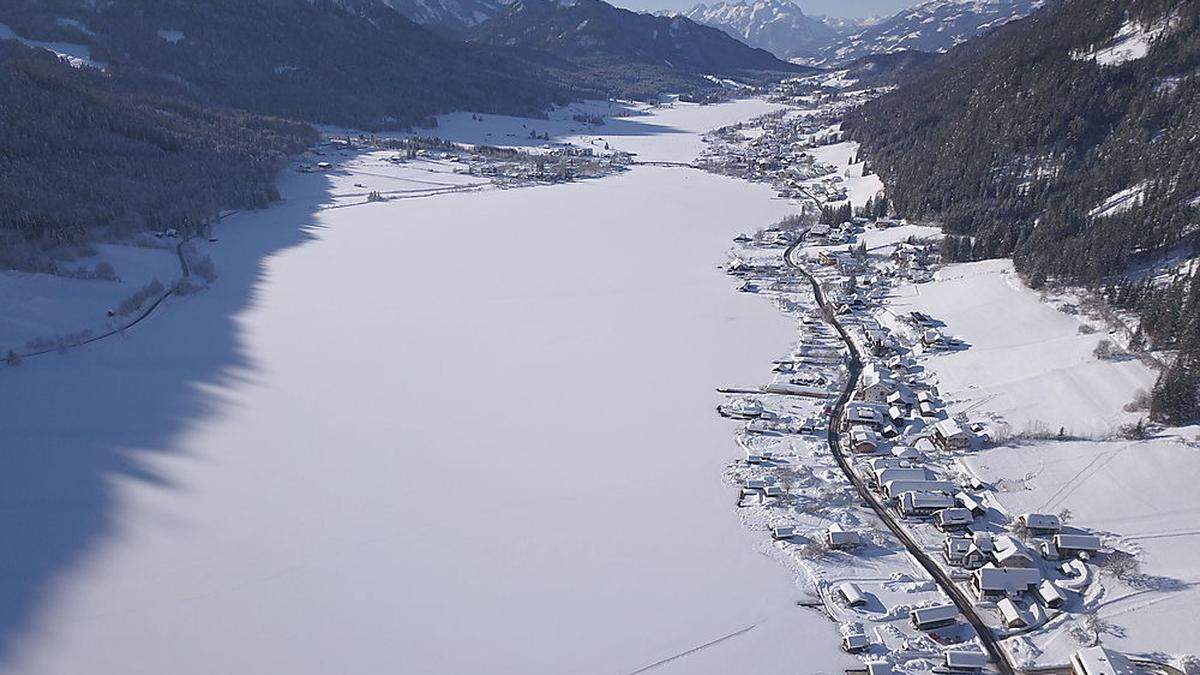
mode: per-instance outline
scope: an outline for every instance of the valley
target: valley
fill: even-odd
[[[1200,468],[1200,154],[1200,4],[1156,0],[918,0],[869,18],[865,6],[816,17],[788,0],[743,0],[635,11],[600,0],[16,0],[0,8],[0,539],[0,675],[99,673],[735,673],[842,675],[1196,675],[1198,495],[1189,485]]]

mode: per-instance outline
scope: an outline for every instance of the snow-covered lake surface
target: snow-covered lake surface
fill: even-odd
[[[211,254],[222,277],[212,290],[178,301],[123,337],[8,369],[0,396],[3,575],[0,579],[0,672],[45,673],[631,673],[660,662],[654,673],[832,673],[851,663],[836,650],[836,627],[821,615],[793,604],[802,594],[785,569],[754,549],[752,536],[741,526],[721,470],[737,455],[728,423],[715,416],[716,386],[757,383],[773,355],[786,349],[794,329],[769,303],[735,292],[717,267],[734,233],[766,224],[791,211],[765,187],[684,169],[638,167],[622,175],[585,183],[327,208],[358,179],[348,172],[284,177],[285,204],[226,220]],[[700,150],[699,132],[766,111],[766,103],[753,101],[713,107],[684,106],[608,127],[607,141],[653,160],[688,161]]]

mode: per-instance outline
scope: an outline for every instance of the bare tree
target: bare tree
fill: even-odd
[[[1101,572],[1123,581],[1128,581],[1140,574],[1140,562],[1134,554],[1118,550],[1113,550],[1105,556],[1098,564]]]

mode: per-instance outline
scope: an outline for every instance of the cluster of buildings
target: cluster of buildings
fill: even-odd
[[[924,243],[902,242],[886,255],[864,255],[827,247],[812,252],[809,269],[820,282],[828,304],[863,360],[862,372],[838,422],[842,432],[841,447],[878,500],[918,541],[940,541],[940,563],[977,605],[979,614],[992,617],[998,630],[1017,632],[1032,630],[1064,612],[1081,609],[1077,597],[1088,577],[1082,566],[1104,552],[1101,539],[1093,533],[1064,524],[1057,515],[1041,513],[1006,514],[990,494],[990,488],[973,478],[958,459],[988,442],[987,424],[949,415],[935,383],[930,382],[919,360],[943,350],[965,348],[961,342],[946,334],[941,321],[917,311],[900,314],[880,311],[881,289],[902,280],[920,281],[937,259],[933,248]],[[947,605],[913,611],[912,624],[925,631],[959,619],[957,608]],[[814,244],[830,241],[825,227],[809,233]]]
[[[824,114],[792,116],[782,111],[716,130],[706,137],[708,147],[698,160],[707,170],[752,181],[770,183],[784,198],[807,198],[817,203],[844,201],[847,195],[844,179],[833,165],[818,161],[810,152],[814,148],[843,141],[842,133],[831,125],[832,119]]]
[[[918,238],[928,231],[891,218],[845,213],[841,222],[811,225],[786,222],[737,239],[738,248],[726,270],[739,279],[739,290],[766,296],[798,321],[799,337],[791,352],[773,362],[771,381],[752,396],[765,405],[738,431],[746,456],[728,471],[748,521],[765,525],[777,547],[813,570],[813,585],[826,611],[841,625],[841,648],[864,658],[862,672],[877,675],[906,672],[976,673],[993,667],[973,622],[978,615],[993,636],[1021,641],[1025,636],[1082,624],[1094,593],[1095,567],[1110,555],[1100,537],[1053,513],[1008,513],[990,486],[975,476],[965,459],[991,442],[990,421],[952,413],[927,365],[941,354],[970,348],[935,317],[883,304],[897,285],[929,283],[940,263],[937,243]],[[776,100],[806,106],[813,111],[777,113],[713,133],[704,159],[707,169],[773,183],[779,192],[818,205],[845,200],[841,176],[814,160],[812,148],[840,141],[837,118],[862,96],[829,92],[809,82],[792,81],[775,93]],[[1121,658],[1099,647],[1081,649],[1060,670],[1080,675],[1133,672],[1111,667]],[[938,573],[932,578],[914,578],[907,552]],[[848,402],[838,405],[848,380],[857,374]]]
[[[342,137],[329,139],[308,152],[309,156],[297,166],[298,172],[307,173],[333,170],[336,156],[349,156],[364,151],[387,150],[395,153],[386,158],[392,164],[401,165],[411,162],[438,162],[451,165],[454,173],[481,177],[505,184],[557,183],[604,176],[625,169],[632,156],[623,152],[596,153],[593,149],[564,144],[529,150],[460,144],[434,138],[381,139],[373,137]]]
[[[897,525],[911,534],[1001,635],[1035,630],[1058,615],[1083,610],[1081,595],[1091,578],[1084,567],[1104,553],[1101,538],[1047,513],[1007,514],[991,494],[991,487],[974,478],[960,460],[990,442],[988,423],[950,414],[936,382],[923,366],[940,352],[965,348],[938,319],[918,311],[897,313],[882,306],[891,286],[916,281],[938,264],[936,247],[913,239],[871,250],[853,244],[870,230],[896,228],[904,225],[884,219],[807,228],[773,227],[738,239],[742,249],[726,269],[741,280],[741,289],[781,295],[811,291],[810,281],[764,253],[783,247],[812,277],[824,302],[822,311],[812,307],[798,314],[800,337],[790,353],[772,362],[772,382],[762,387],[763,398],[777,397],[771,406],[734,400],[726,416],[744,419],[743,437],[773,438],[802,433],[820,444],[830,422],[852,470]],[[935,637],[937,665],[947,672],[977,672],[987,667],[988,657],[970,645],[973,630],[955,604],[925,599],[909,611],[909,630]],[[832,522],[819,529],[790,522],[773,523],[769,533],[782,545],[854,556],[872,556],[879,539],[863,530],[861,520],[829,514]],[[883,601],[855,583],[835,584],[834,595],[844,608],[842,639],[843,649],[874,658],[888,656],[895,647],[870,627],[874,613],[888,614]],[[796,459],[747,443],[743,465],[754,468],[740,481],[739,505],[750,506],[786,504],[796,491],[770,474],[773,467],[794,467]],[[826,419],[852,371],[850,365],[855,354],[862,363],[850,397],[835,420]],[[805,417],[783,414],[782,409],[799,410],[806,399],[818,414]]]

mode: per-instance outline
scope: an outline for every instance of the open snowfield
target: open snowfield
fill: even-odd
[[[1071,512],[1070,525],[1102,536],[1106,547],[1139,554],[1140,571],[1124,581],[1102,573],[1081,599],[1072,595],[1073,612],[1032,635],[1006,641],[1019,664],[1044,665],[1063,664],[1080,644],[1066,629],[1083,624],[1085,614],[1095,613],[1102,621],[1104,645],[1167,662],[1171,657],[1196,653],[1195,605],[1200,599],[1200,578],[1195,571],[1200,501],[1190,483],[1200,471],[1200,453],[1181,439],[1195,429],[1176,429],[1147,441],[1100,440],[1023,442],[991,448],[962,460],[972,473],[994,489],[995,500],[1007,514]],[[917,309],[946,324],[939,330],[965,341],[966,349],[926,354],[919,360],[938,384],[950,414],[965,413],[972,419],[989,417],[1013,434],[1035,431],[1102,438],[1140,416],[1123,410],[1138,388],[1151,389],[1156,373],[1135,359],[1101,361],[1092,352],[1105,331],[1081,335],[1079,327],[1087,318],[1062,312],[1020,283],[1008,259],[944,266],[930,283],[901,286],[887,304],[895,315]]]
[[[546,143],[570,143],[602,152],[606,143],[612,148],[636,153],[635,160],[686,163],[695,160],[703,147],[701,136],[704,132],[776,110],[783,107],[760,99],[748,99],[720,105],[704,106],[676,102],[659,108],[650,108],[646,105],[595,101],[576,103],[556,109],[544,120],[495,115],[477,115],[482,121],[472,120],[472,112],[438,116],[438,127],[416,135],[432,135],[463,143],[521,147],[539,147]],[[625,115],[606,119],[605,124],[594,126],[575,121],[575,115]],[[549,135],[549,141],[539,141],[528,138],[531,131]]]
[[[851,159],[857,160],[859,143],[852,141],[844,142],[816,147],[809,152],[818,162],[836,166],[839,174],[844,178],[844,184],[847,189],[847,196],[852,205],[860,206],[885,188],[879,175],[873,174],[862,175],[867,164],[861,162],[851,165]]]
[[[97,263],[108,262],[115,270],[118,280],[72,278],[65,276],[0,270],[0,354],[10,349],[22,352],[29,341],[40,339],[49,339],[86,330],[98,333],[119,323],[107,317],[107,311],[118,306],[121,301],[155,279],[167,286],[180,276],[180,263],[174,247],[175,240],[164,240],[163,248],[151,248],[106,244],[96,245],[97,255],[63,264],[64,269],[94,268]]]
[[[1200,548],[1200,498],[1192,483],[1200,471],[1200,452],[1173,437],[1145,441],[1048,443],[991,449],[968,459],[967,463],[983,480],[1002,485],[996,496],[1010,514],[1029,512],[1057,513],[1067,508],[1073,515],[1072,524],[1101,534],[1109,545],[1129,552],[1140,551],[1140,575],[1131,585],[1104,576],[1102,596],[1097,601],[1097,615],[1115,626],[1102,637],[1105,645],[1141,654],[1197,654],[1195,606],[1200,602],[1200,576],[1196,568],[1196,553]],[[1078,645],[1060,631],[1036,639],[1044,663],[1063,662]]]
[[[756,551],[737,514],[722,470],[737,454],[727,422],[714,415],[717,386],[756,381],[795,330],[769,303],[733,291],[717,267],[734,233],[774,221],[791,211],[766,188],[686,169],[638,167],[618,176],[570,185],[472,192],[353,206],[354,170],[284,177],[285,202],[267,211],[226,218],[210,251],[221,277],[210,291],[177,300],[124,336],[5,370],[0,406],[5,471],[0,476],[0,542],[6,553],[0,588],[0,672],[26,675],[92,673],[633,673],[660,662],[654,673],[833,673],[852,662],[837,651],[834,623],[792,603],[804,594],[785,569]],[[645,159],[690,161],[700,149],[699,132],[768,110],[763,102],[684,107],[606,125],[605,138]]]
[[[1139,417],[1122,410],[1138,388],[1151,389],[1156,375],[1138,360],[1102,361],[1092,355],[1097,343],[1106,336],[1103,332],[1079,334],[1082,319],[1056,310],[1021,283],[1008,259],[949,265],[940,271],[933,283],[899,287],[888,305],[896,314],[919,310],[945,323],[944,331],[966,342],[970,347],[961,351],[934,354],[922,362],[935,373],[950,412],[988,411],[999,415],[1014,435],[1038,427],[1085,436],[1100,436]]]

